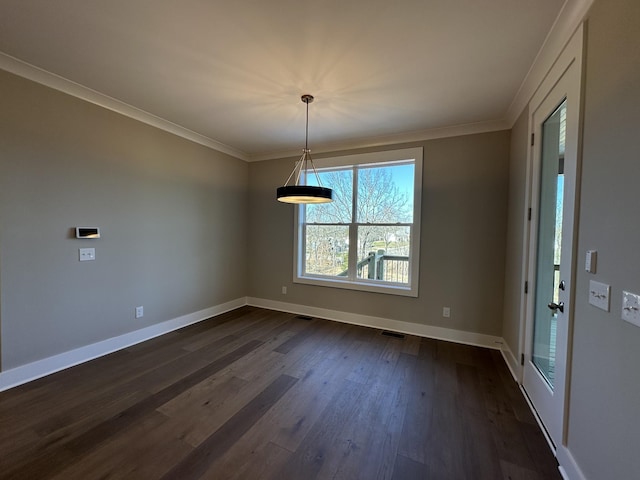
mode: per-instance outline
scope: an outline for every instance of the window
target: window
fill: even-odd
[[[411,296],[418,296],[418,265],[420,222],[420,190],[422,175],[422,147],[314,160],[323,186],[334,189],[333,203],[301,205],[297,207],[294,272],[294,282]],[[318,185],[315,175],[310,171],[306,179],[309,185]]]

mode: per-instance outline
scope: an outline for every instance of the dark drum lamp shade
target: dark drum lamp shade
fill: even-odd
[[[328,203],[333,201],[333,193],[332,189],[318,186],[296,185],[286,186],[278,187],[277,192],[277,197],[278,201],[286,203],[294,203],[298,204],[302,203],[306,204],[323,203]]]

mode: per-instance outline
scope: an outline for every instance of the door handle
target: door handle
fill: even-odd
[[[548,308],[555,312],[557,310],[561,311],[559,312],[564,312],[564,302],[560,302],[557,304],[553,302],[550,302],[547,306],[549,307]]]

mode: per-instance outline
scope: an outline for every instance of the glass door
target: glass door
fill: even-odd
[[[522,346],[524,355],[522,378],[523,387],[545,429],[550,443],[558,447],[564,443],[567,383],[571,342],[570,336],[572,317],[571,307],[575,296],[573,281],[575,274],[575,247],[576,187],[578,168],[578,152],[582,37],[576,33],[568,47],[565,64],[559,62],[558,67],[533,97],[529,107],[532,142],[529,159],[528,194],[531,210],[531,221],[528,225],[528,242],[525,278],[529,287],[525,297],[525,335]]]
[[[551,389],[554,389],[558,312],[564,311],[564,303],[559,300],[559,292],[564,286],[560,279],[564,181],[564,160],[566,125],[566,100],[559,106],[542,124],[542,145],[541,150],[537,252],[535,288],[536,296],[532,344],[532,361]]]

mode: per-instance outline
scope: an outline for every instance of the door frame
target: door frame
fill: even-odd
[[[537,414],[524,389],[525,364],[531,361],[531,353],[533,295],[527,293],[535,285],[534,268],[537,228],[535,224],[538,200],[535,196],[539,188],[535,184],[538,175],[535,169],[538,165],[541,139],[539,133],[534,145],[530,144],[527,155],[524,218],[533,220],[524,222],[522,269],[522,284],[520,308],[520,340],[519,349],[523,359],[519,369],[519,383],[554,453],[558,456],[562,447],[566,446],[567,436],[568,404],[570,392],[572,337],[573,331],[575,294],[574,290],[577,260],[577,229],[580,186],[582,131],[583,50],[585,30],[581,23],[557,59],[532,97],[528,105],[528,138],[532,139],[537,127],[534,122],[534,116],[538,109],[547,99],[557,84],[570,69],[573,79],[569,94],[577,114],[571,126],[574,140],[566,145],[565,155],[575,155],[575,169],[573,205],[567,205],[566,210],[573,214],[571,237],[563,238],[563,242],[569,242],[571,253],[568,259],[562,258],[569,266],[570,276],[565,280],[568,284],[565,303],[568,313],[565,317],[563,329],[559,334],[566,343],[566,350],[560,361],[564,370],[563,378],[557,379],[556,386],[561,388],[561,408],[557,422],[553,425],[545,426]]]

